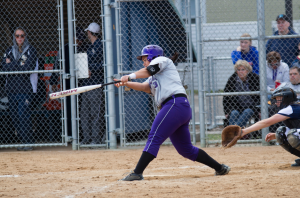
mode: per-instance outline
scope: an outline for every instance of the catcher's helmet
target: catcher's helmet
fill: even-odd
[[[284,108],[291,104],[295,101],[297,101],[297,96],[294,90],[290,88],[286,87],[284,87],[274,91],[272,95],[272,99],[274,99],[279,96],[281,96],[283,97],[280,105],[280,109]]]
[[[156,45],[148,45],[146,46],[142,49],[141,54],[142,55],[138,56],[137,57],[138,60],[142,60],[142,56],[147,56],[147,60],[151,62],[151,61],[157,57],[162,56],[164,55],[163,50],[160,46]]]

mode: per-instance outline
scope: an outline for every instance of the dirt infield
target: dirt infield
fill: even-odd
[[[113,150],[94,150],[74,151],[62,148],[50,149],[41,148],[28,152],[19,152],[5,148],[0,150],[1,159],[0,164],[0,197],[62,197],[66,198],[81,197],[175,197],[226,197],[230,198],[263,197],[299,197],[300,168],[294,168],[289,165],[297,158],[287,152],[279,146],[259,147],[234,147],[223,152],[220,148],[205,148],[204,150],[220,162],[229,165],[232,169],[228,175],[215,177],[213,170],[202,164],[190,161],[179,156],[172,146],[162,146],[158,157],[148,167],[144,173],[145,180],[141,181],[127,182],[117,181],[127,172],[134,168],[143,149]]]

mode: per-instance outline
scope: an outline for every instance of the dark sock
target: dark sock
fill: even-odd
[[[197,157],[195,161],[202,163],[216,170],[216,171],[220,171],[222,169],[222,165],[220,164],[211,157],[204,151],[201,149],[199,149],[199,152]]]
[[[143,172],[151,161],[155,158],[155,156],[149,153],[144,151],[141,156],[137,165],[134,171],[137,174],[142,174]]]

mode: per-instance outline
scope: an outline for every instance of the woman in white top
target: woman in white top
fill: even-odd
[[[266,69],[267,75],[267,90],[270,91],[274,91],[276,87],[275,86],[275,82],[283,83],[284,82],[289,82],[289,68],[287,64],[281,61],[281,57],[279,53],[274,51],[267,53],[267,65]]]

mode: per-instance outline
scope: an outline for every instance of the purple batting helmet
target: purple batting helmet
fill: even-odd
[[[163,50],[160,46],[156,45],[149,45],[145,46],[142,50],[141,55],[136,58],[141,61],[143,56],[147,56],[147,60],[151,62],[151,61],[157,57],[162,56],[164,55]]]

